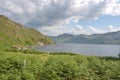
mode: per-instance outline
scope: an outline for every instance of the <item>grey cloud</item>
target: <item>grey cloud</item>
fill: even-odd
[[[89,4],[85,6],[86,7],[81,10],[78,11],[83,11],[81,12],[83,13],[79,12],[78,15],[79,16],[83,16],[83,18],[81,19],[86,20],[93,19],[97,17],[98,17],[103,14],[103,11],[107,3],[107,1],[105,0],[98,3],[93,2],[95,1],[89,1]]]
[[[52,2],[48,4],[50,5],[45,5],[42,10],[38,10],[35,15],[35,16],[31,18],[32,20],[36,20],[36,22],[34,22],[34,24],[38,24],[35,26],[40,26],[44,25],[45,26],[49,26],[57,24],[62,20],[69,18],[71,16],[70,13],[71,15],[70,8],[70,7],[72,4],[66,0],[61,4],[59,2],[61,1],[56,2],[52,0],[50,1]],[[33,23],[32,21],[31,20],[27,23],[29,24]]]
[[[54,26],[60,24],[65,21],[71,19],[73,17],[77,18],[79,20],[84,20],[93,19],[100,16],[105,14],[104,11],[106,7],[107,4],[109,4],[109,0],[104,0],[102,1],[98,0],[98,2],[96,2],[96,0],[0,0],[0,13],[5,15],[16,21],[21,23],[27,26],[32,27],[52,26]],[[78,3],[75,3],[75,1],[78,1]],[[74,7],[77,5],[78,5],[78,7]]]

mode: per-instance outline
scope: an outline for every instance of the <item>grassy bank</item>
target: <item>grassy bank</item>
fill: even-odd
[[[29,51],[8,51],[10,52],[2,51],[0,53],[0,80],[120,80],[120,60],[116,58],[109,58],[103,57],[105,58],[99,57],[90,57],[81,55],[77,55],[65,53],[60,54],[40,52],[32,50],[27,50]]]

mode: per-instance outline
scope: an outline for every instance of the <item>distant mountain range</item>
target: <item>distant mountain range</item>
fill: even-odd
[[[0,15],[0,49],[3,48],[14,45],[21,45],[25,46],[26,44],[26,46],[31,45],[35,45],[39,43],[43,43],[44,45],[48,44],[52,44],[53,42],[51,39],[41,33],[36,30],[31,28],[27,28],[20,24],[13,21],[2,15]]]
[[[64,34],[57,36],[50,36],[55,42],[70,43],[74,43],[89,44],[120,44],[120,31],[116,31],[118,32],[112,32],[103,34],[99,34],[87,35],[82,35],[84,34],[78,35]]]

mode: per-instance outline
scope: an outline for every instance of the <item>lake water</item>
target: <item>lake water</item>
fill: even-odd
[[[120,52],[120,45],[105,45],[91,44],[81,44],[67,43],[57,43],[59,44],[44,46],[39,46],[33,47],[36,49],[41,51],[50,52],[71,52],[79,54],[87,55],[94,56],[112,56],[117,57]]]

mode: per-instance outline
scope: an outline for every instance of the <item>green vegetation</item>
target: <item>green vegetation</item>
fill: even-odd
[[[99,34],[87,35],[82,35],[84,34],[78,35],[64,34],[54,37],[50,37],[56,42],[71,43],[75,43],[90,44],[120,44],[120,31],[116,31],[118,32],[112,32],[103,34]]]
[[[0,80],[120,80],[120,60],[119,58],[105,57],[91,57],[74,54],[64,53],[51,53],[41,52],[34,50],[28,50],[24,51],[14,51],[0,52]]]
[[[45,45],[49,44],[53,44],[53,41],[47,37],[43,35],[34,29],[26,28],[19,24],[14,22],[3,16],[0,16],[0,80],[120,80],[120,58],[108,57],[96,57],[79,55],[71,53],[57,53],[59,52],[52,53],[42,52],[35,50],[21,49],[11,48],[10,47],[14,45],[20,45],[24,46],[35,45],[38,43],[42,43]]]
[[[120,52],[118,55],[119,59],[120,57]]]
[[[51,39],[37,31],[37,30],[29,28],[26,28],[22,25],[17,23],[10,20],[4,16],[0,15],[0,49],[4,49],[10,47],[14,45],[21,45],[23,46],[36,45],[39,43],[43,43],[45,45],[49,44],[53,44],[53,41]]]

